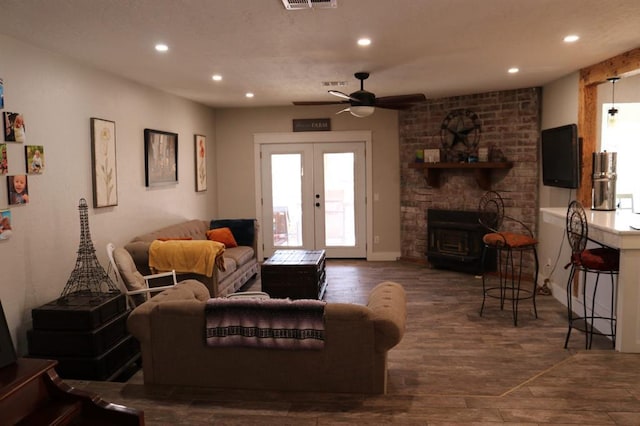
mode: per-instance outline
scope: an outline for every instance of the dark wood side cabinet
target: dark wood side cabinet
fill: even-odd
[[[54,368],[58,362],[52,360],[19,358],[16,362],[0,369],[0,424],[15,425],[133,425],[144,425],[144,416],[142,411],[106,402],[97,395],[70,387],[61,380]]]
[[[107,293],[99,295],[69,295],[61,304],[58,299],[32,310],[33,328],[27,332],[29,357],[52,359],[59,361],[56,369],[62,378],[69,379],[104,380],[113,380],[140,358],[139,343],[126,330],[126,320],[130,312],[127,308],[124,295],[117,293]]]
[[[261,273],[262,291],[266,292],[272,298],[311,299],[323,299],[327,284],[325,265],[325,250],[276,250],[273,255],[262,264]]]

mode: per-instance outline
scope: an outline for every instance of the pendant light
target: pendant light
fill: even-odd
[[[610,128],[614,127],[616,123],[617,117],[618,109],[615,108],[615,84],[621,77],[611,77],[611,78],[606,79],[612,83],[612,96],[611,107],[608,111],[608,119],[607,123]]]

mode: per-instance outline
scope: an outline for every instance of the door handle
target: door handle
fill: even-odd
[[[315,205],[316,207],[320,207],[320,203],[318,202],[316,202]]]

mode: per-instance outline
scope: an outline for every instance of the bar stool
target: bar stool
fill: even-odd
[[[482,316],[485,303],[487,297],[498,298],[500,302],[500,310],[504,309],[505,300],[511,301],[514,325],[517,326],[518,318],[518,305],[521,300],[532,299],[534,314],[537,319],[536,294],[536,289],[538,274],[537,241],[528,227],[522,222],[504,214],[504,202],[501,196],[495,191],[487,191],[480,200],[479,207],[480,215],[479,222],[490,232],[484,235],[483,239],[484,245],[482,259],[483,274],[482,272],[483,298],[480,314]],[[486,254],[488,250],[496,250],[497,270],[499,283],[497,287],[487,287]],[[531,289],[522,288],[522,270],[526,253],[532,253],[534,262],[534,276]],[[525,230],[521,233],[501,230],[505,218],[514,223],[512,228],[520,227]]]
[[[615,302],[617,277],[619,269],[619,251],[588,239],[588,225],[584,209],[581,203],[573,200],[569,205],[566,217],[566,231],[569,243],[572,249],[571,262],[565,266],[565,269],[571,266],[567,288],[568,328],[564,348],[567,348],[572,329],[576,329],[585,332],[586,341],[585,348],[591,349],[594,334],[611,337],[615,349],[616,331]],[[601,274],[609,275],[611,279],[610,316],[600,316],[595,314],[595,302],[598,289],[598,283]],[[583,316],[575,316],[572,307],[572,290],[575,274],[581,272],[583,277]],[[597,275],[593,287],[590,314],[587,310],[587,276],[590,272]],[[610,332],[602,332],[595,330],[595,319],[607,321],[610,326]],[[600,245],[600,247],[589,249],[585,249],[588,240]]]

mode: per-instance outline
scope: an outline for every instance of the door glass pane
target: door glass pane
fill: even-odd
[[[273,228],[273,245],[280,247],[293,247],[302,245],[302,191],[301,187],[302,179],[302,154],[272,154],[271,159],[272,184]]]
[[[351,247],[355,245],[355,216],[354,193],[355,184],[354,179],[355,158],[354,153],[324,153],[324,184],[325,218],[325,246],[347,246]]]

